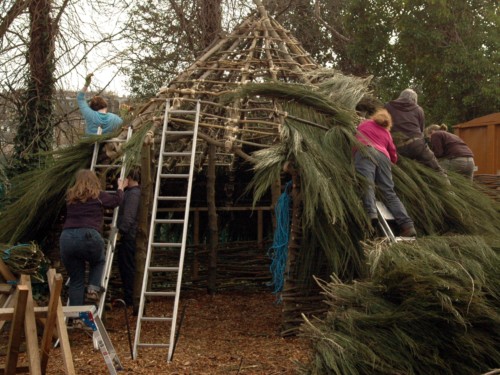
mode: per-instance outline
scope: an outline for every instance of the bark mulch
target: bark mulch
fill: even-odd
[[[256,291],[227,291],[211,296],[202,291],[190,291],[182,294],[182,300],[179,310],[179,319],[185,306],[185,313],[178,342],[174,353],[173,362],[167,363],[167,349],[139,348],[138,360],[132,360],[129,345],[123,307],[114,307],[107,312],[105,324],[116,351],[125,370],[118,374],[248,374],[296,374],[298,370],[298,363],[307,363],[311,352],[309,340],[299,337],[282,338],[279,333],[280,325],[281,305],[275,304],[275,296],[268,292]],[[100,351],[93,349],[92,340],[86,330],[74,329],[69,331],[74,362],[77,374],[109,374]],[[161,341],[168,342],[169,329],[161,329],[158,322],[152,327],[142,325],[142,341],[156,341],[157,336],[162,335]],[[62,361],[58,347],[51,352],[47,374],[64,374]],[[171,308],[159,302],[152,301],[147,306],[147,315],[157,315],[162,310],[170,313]],[[129,316],[133,343],[136,320],[135,317]],[[0,356],[0,366],[6,359]],[[1,340],[6,343],[4,333]],[[19,363],[24,359],[22,354]]]

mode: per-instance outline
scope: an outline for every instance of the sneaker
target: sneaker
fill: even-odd
[[[99,302],[100,298],[100,295],[98,291],[94,290],[88,290],[86,294],[86,299],[91,302],[96,303],[94,302]]]
[[[417,235],[415,228],[413,226],[409,226],[409,227],[402,228],[400,234],[401,237],[416,237]]]

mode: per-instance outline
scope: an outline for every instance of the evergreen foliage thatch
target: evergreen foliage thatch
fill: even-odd
[[[308,85],[267,83],[246,85],[236,94],[242,98],[260,96],[279,99],[285,113],[280,134],[280,143],[254,153],[256,161],[254,178],[249,188],[254,188],[254,199],[258,200],[280,176],[284,163],[292,161],[300,172],[303,207],[302,220],[304,240],[299,254],[301,280],[311,280],[311,275],[335,272],[343,281],[363,274],[363,253],[359,243],[369,233],[370,225],[362,206],[361,198],[365,180],[355,172],[352,155],[352,147],[361,147],[354,137],[356,124],[360,121],[353,112],[333,103],[320,91]],[[498,235],[500,231],[500,214],[499,205],[491,200],[479,187],[461,176],[450,173],[451,186],[436,172],[412,160],[401,158],[397,165],[392,168],[397,192],[416,224],[419,234],[434,234],[451,232],[465,234]]]
[[[75,174],[78,170],[90,167],[95,142],[108,140],[118,135],[113,133],[103,135],[83,137],[76,145],[69,146],[44,155],[46,162],[46,167],[27,172],[16,176],[11,181],[11,188],[5,198],[6,204],[0,215],[0,243],[15,244],[20,241],[42,241],[47,234],[52,230],[65,203],[65,192],[74,181]],[[137,162],[145,135],[149,129],[145,127],[134,133],[132,137],[123,147],[129,156],[126,160],[126,170]]]
[[[303,327],[303,333],[312,339],[315,353],[314,358],[304,373],[349,375],[368,374],[454,374],[480,374],[498,366],[500,359],[500,279],[498,271],[500,264],[500,248],[490,246],[483,238],[476,236],[432,236],[412,242],[402,242],[391,245],[367,246],[367,254],[369,269],[367,279],[345,284],[335,275],[330,282],[319,281],[330,310],[324,319],[307,320]]]

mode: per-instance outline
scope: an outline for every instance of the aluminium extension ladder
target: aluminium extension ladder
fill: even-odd
[[[389,240],[391,242],[409,241],[413,241],[416,239],[412,237],[400,237],[395,236],[388,222],[394,220],[394,218],[392,214],[384,204],[380,201],[376,201],[376,205],[378,216],[380,226],[384,234]]]
[[[67,306],[63,307],[64,318],[81,319],[84,324],[92,330],[92,336],[94,344],[96,344],[100,351],[111,375],[117,375],[117,371],[121,371],[124,369],[122,365],[106,330],[100,318],[96,313],[96,308],[93,304],[86,306]]]
[[[168,348],[168,354],[167,361],[171,361],[175,345],[177,319],[185,251],[186,247],[192,184],[193,178],[200,111],[200,101],[197,101],[195,110],[181,110],[173,108],[168,98],[166,103],[158,165],[148,245],[137,320],[133,350],[133,358],[137,359],[138,347],[153,347]],[[162,342],[157,343],[141,341],[141,327],[146,322],[151,325],[159,326],[157,332],[161,332],[169,324],[170,337],[168,343]],[[171,301],[173,307],[171,313],[161,313],[161,316],[145,316],[145,302],[148,297],[165,297],[164,300]],[[171,181],[174,179],[187,181],[187,190],[185,196],[160,196],[162,182]],[[164,171],[164,158],[175,157],[189,158],[189,173],[168,173]],[[168,136],[183,136],[191,138],[191,150],[182,152],[169,152],[165,151]],[[170,115],[194,116],[194,125],[193,130],[184,131],[170,130],[169,125]],[[169,240],[157,240],[158,235],[161,229],[161,224],[168,224],[182,229],[181,242],[165,242]],[[162,290],[153,290],[153,276],[160,273],[169,275],[176,279],[175,291],[164,286]],[[163,217],[165,210],[158,214],[158,201],[174,203],[184,211],[183,218],[172,218],[173,212],[166,213],[168,218]],[[159,261],[160,255],[171,255],[174,261],[167,264]]]
[[[117,222],[119,207],[116,207],[113,211],[112,217],[104,217],[104,219],[110,221],[110,228],[108,237],[106,241],[105,256],[105,266],[101,282],[102,292],[99,300],[96,314],[101,317],[104,310],[107,290],[111,272],[114,254],[116,246],[118,230],[117,227]],[[95,143],[94,148],[91,165],[91,170],[95,172],[99,170],[116,169],[120,169],[120,179],[125,179],[125,154],[118,158],[121,161],[114,164],[98,164],[98,160],[100,145],[104,143],[126,143],[131,138],[132,132],[132,127],[129,125],[126,139],[119,139],[115,138]],[[101,135],[103,130],[99,126],[97,134]]]

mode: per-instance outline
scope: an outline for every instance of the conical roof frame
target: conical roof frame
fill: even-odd
[[[238,85],[250,82],[260,82],[271,79],[279,81],[309,83],[305,73],[319,67],[294,36],[275,20],[270,17],[262,5],[258,5],[257,11],[253,13],[234,29],[232,33],[217,40],[188,68],[171,82],[168,87],[160,89],[160,95],[168,93],[202,95],[211,93],[218,95],[221,91],[234,89]]]
[[[220,104],[221,95],[233,91],[250,82],[263,82],[273,80],[290,83],[310,83],[307,75],[319,67],[291,33],[269,16],[260,0],[254,0],[258,9],[251,14],[228,35],[222,36],[213,42],[194,63],[159,91],[156,97],[142,110],[138,119],[134,124],[134,128],[140,128],[142,123],[147,123],[152,117],[158,128],[161,127],[165,105],[165,99],[172,99],[173,106],[185,109],[193,109],[197,100],[201,100],[200,126],[197,137],[203,141],[217,145],[218,165],[232,166],[235,153],[247,160],[251,160],[250,154],[257,149],[268,147],[279,140],[279,131],[283,118],[279,104],[267,98],[254,98],[245,101],[237,100],[229,104]],[[193,118],[178,119],[173,117],[168,120],[176,130],[192,128]],[[173,144],[169,147],[180,147]]]

